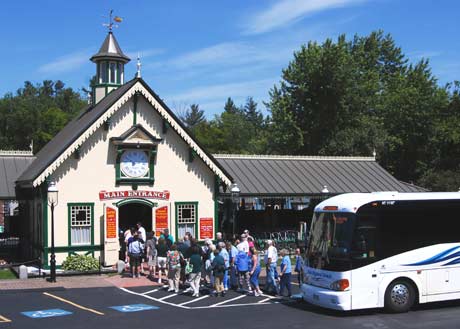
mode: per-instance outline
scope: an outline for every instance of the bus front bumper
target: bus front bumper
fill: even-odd
[[[301,292],[304,300],[312,304],[331,309],[340,310],[351,310],[351,291],[335,291],[319,287],[313,286],[306,284],[301,284]]]

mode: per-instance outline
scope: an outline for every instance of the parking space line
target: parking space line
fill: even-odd
[[[178,293],[174,293],[170,295],[168,295],[166,296],[158,299],[159,301],[163,301],[164,300],[178,295]]]
[[[146,295],[151,293],[156,292],[162,289],[160,288],[156,288],[158,289],[151,290],[140,294],[142,295]]]
[[[260,301],[256,302],[258,303],[262,303],[272,300],[269,298],[265,298],[267,299],[264,299]]]
[[[12,322],[11,320],[5,317],[0,315],[0,323]]]
[[[180,306],[182,306],[188,304],[193,303],[198,301],[209,297],[209,295],[204,295],[204,296],[188,301],[181,304],[177,304]]]
[[[241,295],[231,299],[223,301],[222,302],[211,305],[208,307],[215,307],[232,301],[237,300],[248,296],[244,295]]]
[[[58,300],[71,305],[77,308],[94,313],[98,315],[104,315],[104,313],[98,311],[90,308],[85,307],[81,305],[77,304],[73,302],[60,297],[46,292],[43,293],[43,294],[50,297]]]

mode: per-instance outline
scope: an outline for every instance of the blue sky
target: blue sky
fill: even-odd
[[[137,52],[141,54],[143,78],[173,110],[182,111],[192,103],[198,103],[209,118],[222,111],[226,99],[231,96],[237,104],[243,104],[248,96],[253,96],[263,110],[262,101],[267,100],[269,89],[280,80],[282,70],[293,57],[292,53],[310,40],[321,42],[328,38],[336,39],[342,32],[351,38],[354,34],[365,35],[378,28],[391,34],[410,60],[415,62],[423,57],[429,58],[434,74],[442,85],[453,80],[460,80],[460,1],[398,0],[285,0],[179,1],[91,0],[68,1],[56,0],[18,1],[2,1],[0,8],[1,72],[0,95],[18,90],[26,79],[36,83],[46,79],[61,79],[66,85],[76,89],[86,86],[96,69],[89,59],[99,48],[107,33],[102,24],[110,9],[114,9],[114,14],[122,17],[123,21],[114,33],[121,47],[133,60],[125,68],[128,81],[135,73]]]

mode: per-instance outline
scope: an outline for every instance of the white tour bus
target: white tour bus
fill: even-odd
[[[377,192],[375,193],[354,193],[335,196],[320,203],[315,209],[311,225],[303,270],[303,282],[301,289],[304,300],[323,307],[340,310],[351,310],[368,308],[385,307],[394,312],[404,312],[410,309],[413,304],[456,299],[460,299],[460,192],[416,193]]]

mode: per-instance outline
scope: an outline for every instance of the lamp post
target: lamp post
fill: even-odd
[[[54,209],[58,202],[58,190],[56,186],[55,182],[50,182],[48,189],[48,203],[51,209],[51,245],[50,268],[50,276],[48,280],[50,282],[56,282],[56,262],[55,255],[54,232]]]
[[[236,215],[237,205],[239,200],[240,190],[237,184],[235,183],[233,183],[230,191],[231,191],[232,202],[233,206],[233,234],[235,234],[236,226]]]

